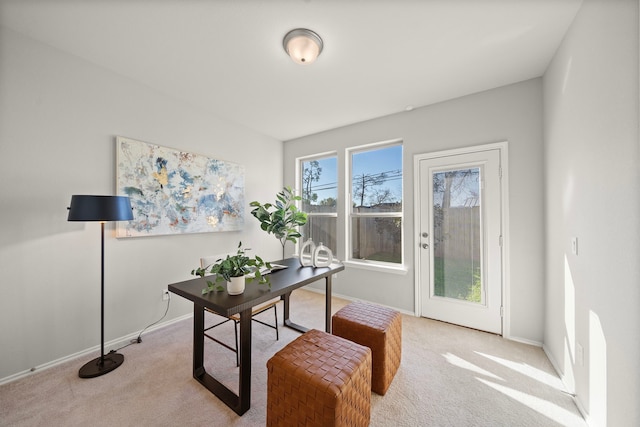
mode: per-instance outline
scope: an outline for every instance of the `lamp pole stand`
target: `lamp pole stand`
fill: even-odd
[[[84,378],[91,378],[100,376],[114,370],[122,364],[124,360],[124,356],[114,351],[112,351],[105,356],[104,351],[104,225],[104,221],[100,221],[101,229],[101,356],[88,362],[79,369],[79,377]]]

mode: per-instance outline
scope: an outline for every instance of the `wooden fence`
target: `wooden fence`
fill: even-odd
[[[476,206],[474,207],[455,207],[441,210],[441,212],[436,212],[436,223],[434,229],[434,254],[435,258],[457,259],[480,261],[481,247],[480,231],[481,229],[480,207]]]
[[[401,226],[399,218],[355,218],[352,230],[354,239],[352,256],[359,259],[369,259],[373,257],[383,257],[391,262],[399,262],[401,251]],[[336,217],[309,216],[307,224],[303,228],[303,240],[311,239],[317,244],[321,242],[336,254],[337,246],[336,240],[337,230],[337,221]]]
[[[480,207],[455,207],[435,212],[436,222],[434,229],[434,257],[441,258],[480,261],[481,251],[481,228]],[[379,254],[390,254],[400,257],[401,242],[400,223],[398,218],[390,218],[355,218],[352,229],[354,238],[352,256],[362,259],[368,259]],[[317,216],[308,216],[308,222],[302,230],[304,241],[310,237],[317,244],[321,242],[337,254],[337,217]]]

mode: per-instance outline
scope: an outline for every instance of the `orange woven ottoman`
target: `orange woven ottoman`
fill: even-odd
[[[267,363],[267,426],[368,426],[370,422],[371,384],[371,353],[370,349],[339,337],[317,330],[310,330],[293,341],[275,354]]]
[[[378,394],[384,395],[391,383],[399,367],[401,360],[402,332],[402,324],[400,312],[377,305],[361,302],[353,302],[344,307],[332,316],[332,330],[333,334],[347,339],[370,348],[372,352],[372,390]]]

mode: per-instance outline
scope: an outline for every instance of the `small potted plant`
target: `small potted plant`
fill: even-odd
[[[270,284],[268,276],[263,275],[260,270],[264,268],[268,269],[272,268],[271,264],[262,260],[258,255],[253,258],[246,255],[240,241],[236,255],[227,255],[226,259],[221,258],[209,266],[198,268],[191,271],[191,275],[196,275],[202,278],[208,273],[216,275],[215,281],[207,280],[207,288],[202,290],[202,294],[206,294],[212,291],[221,291],[225,288],[218,283],[224,281],[228,282],[227,287],[227,292],[231,295],[237,295],[243,293],[245,288],[245,278],[248,280],[257,279],[259,284]],[[244,277],[250,274],[250,277]]]

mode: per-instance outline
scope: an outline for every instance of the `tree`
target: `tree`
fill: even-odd
[[[379,206],[388,203],[393,203],[393,195],[392,191],[388,188],[384,188],[382,189],[373,189],[371,197],[370,195],[371,206]]]
[[[450,227],[450,218],[449,211],[452,206],[459,206],[463,205],[469,207],[477,206],[478,196],[477,192],[473,191],[474,184],[479,178],[479,168],[468,168],[470,169],[454,170],[440,172],[433,175],[434,213],[434,253],[442,256],[444,249],[444,244],[449,237]],[[470,199],[474,202],[469,203]]]
[[[462,195],[467,194],[467,196],[472,195],[478,196],[474,193],[470,194],[470,188],[473,181],[478,179],[478,170],[474,168],[473,169],[457,170],[448,171],[441,173],[434,174],[433,179],[433,194],[442,193],[442,201],[440,207],[444,209],[450,208],[452,200],[456,200]]]
[[[322,172],[322,168],[317,160],[312,160],[304,169],[302,175],[303,192],[302,197],[304,203],[309,204],[313,202],[317,201],[317,194],[312,192],[312,184],[319,181]]]
[[[365,199],[369,195],[368,193],[372,191],[372,188],[381,185],[386,181],[387,175],[386,173],[372,174],[366,174],[364,173],[353,178],[353,200],[360,199],[360,204],[355,208],[363,208]],[[361,235],[360,218],[356,218],[356,240],[357,244],[354,248],[354,255],[357,259],[361,257]]]
[[[368,194],[372,189],[372,187],[378,186],[382,184],[386,181],[387,177],[387,173],[371,174],[366,174],[362,174],[354,177],[353,182],[353,190],[354,200],[359,198],[360,202],[359,207],[363,207],[365,199],[369,194]]]
[[[327,197],[329,198],[324,199],[319,202],[319,205],[324,206],[334,207],[337,205],[337,201],[336,199],[332,197]]]

